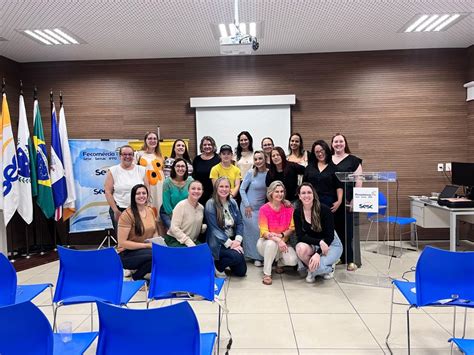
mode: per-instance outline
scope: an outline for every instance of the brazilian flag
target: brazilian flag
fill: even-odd
[[[49,166],[47,157],[47,153],[42,122],[38,100],[34,100],[34,122],[33,137],[34,151],[36,154],[36,158],[31,160],[35,162],[36,168],[36,179],[32,179],[32,189],[33,193],[37,192],[37,198],[36,202],[47,219],[53,217],[55,211],[49,170]]]

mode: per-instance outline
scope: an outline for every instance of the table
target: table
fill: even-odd
[[[411,216],[417,220],[416,225],[425,228],[450,228],[450,251],[456,251],[456,229],[457,219],[470,223],[474,224],[474,208],[451,208],[439,205],[436,200],[432,200],[428,198],[422,198],[419,196],[409,196],[410,200],[410,206]]]

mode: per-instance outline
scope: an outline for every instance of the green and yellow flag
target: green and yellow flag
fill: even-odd
[[[50,176],[48,167],[49,167],[47,156],[47,152],[42,122],[38,100],[34,100],[34,124],[33,137],[34,151],[36,154],[35,160],[36,170],[36,179],[32,181],[32,191],[37,193],[37,198],[36,202],[46,217],[47,218],[53,217],[55,209],[52,192]]]

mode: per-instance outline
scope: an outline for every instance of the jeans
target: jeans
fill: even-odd
[[[119,253],[124,269],[137,270],[132,276],[133,280],[142,280],[146,274],[151,272],[152,264],[152,249],[138,249],[134,250],[125,250]]]
[[[264,256],[264,264],[263,271],[265,275],[271,276],[272,266],[274,260],[276,260],[278,266],[293,266],[297,265],[298,259],[295,249],[287,244],[288,246],[288,251],[285,253],[280,252],[278,245],[275,241],[261,238],[257,242],[257,249],[260,254]]]
[[[161,221],[163,225],[166,229],[167,230],[170,228],[171,220],[170,216],[166,213],[163,207],[164,206],[161,206],[159,212]]]
[[[220,272],[224,272],[225,268],[230,267],[231,271],[234,276],[242,277],[246,275],[247,267],[244,255],[232,249],[224,247],[225,246],[221,245],[219,256],[219,260],[215,260],[215,268]]]
[[[327,255],[322,255],[321,253],[319,267],[314,271],[312,273],[313,276],[322,275],[327,274],[333,271],[332,265],[336,263],[336,262],[341,256],[343,248],[341,241],[335,232],[333,243],[332,241]],[[320,247],[315,247],[318,249]]]

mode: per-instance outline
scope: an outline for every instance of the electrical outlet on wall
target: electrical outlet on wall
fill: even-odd
[[[451,162],[447,162],[446,164],[445,162],[445,170],[446,172],[450,172],[451,170]]]
[[[444,164],[442,163],[438,163],[437,166],[437,171],[439,172],[443,172],[444,170]]]

